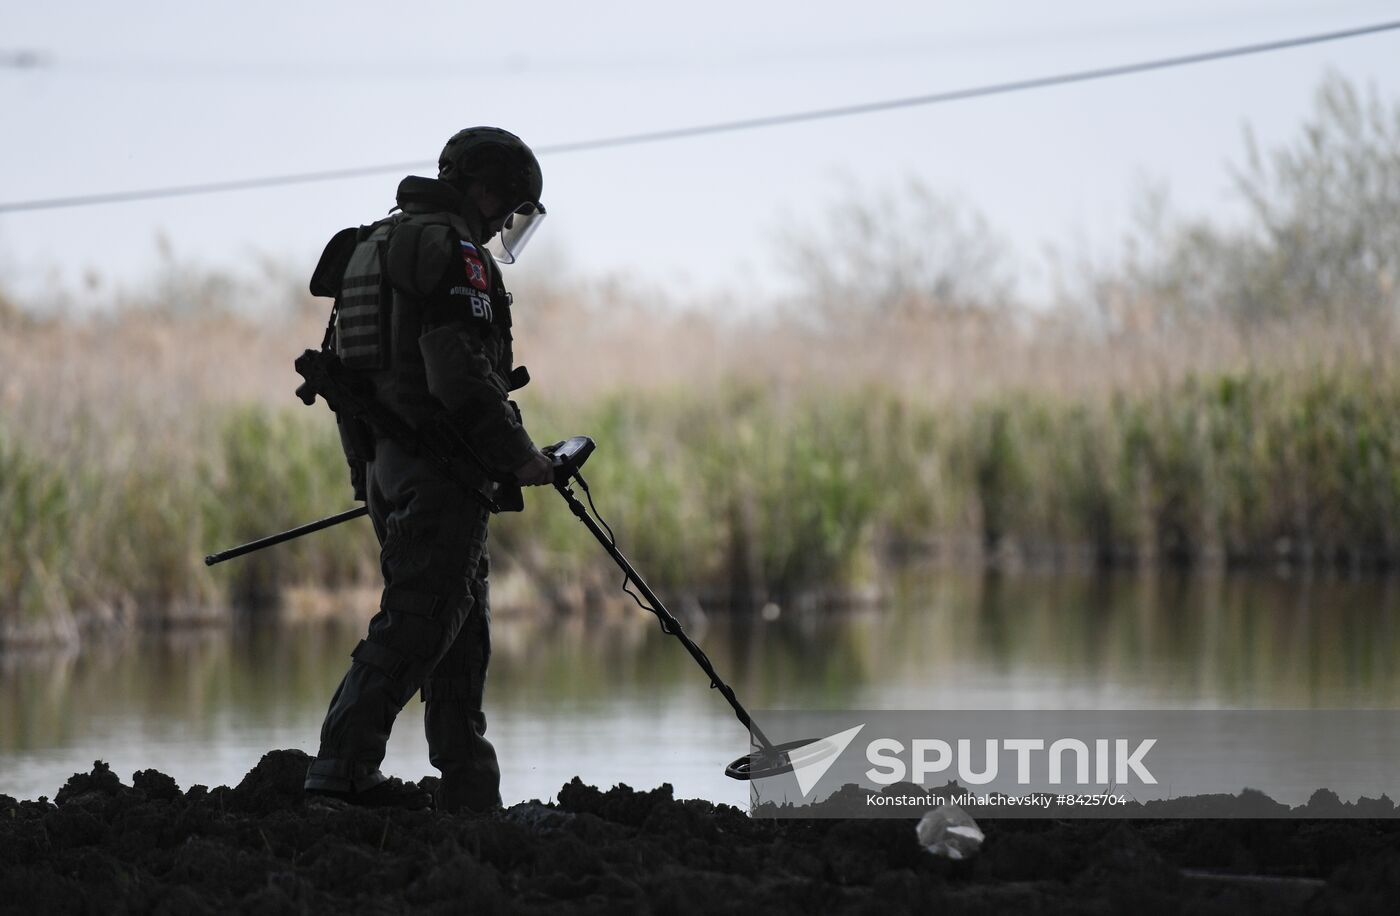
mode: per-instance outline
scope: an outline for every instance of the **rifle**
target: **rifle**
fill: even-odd
[[[368,507],[361,506],[278,534],[265,537],[230,549],[206,556],[204,560],[206,567],[291,540],[368,514]]]
[[[364,380],[347,370],[334,353],[307,349],[293,364],[305,381],[296,390],[297,396],[310,407],[319,394],[342,422],[359,421],[368,425],[379,437],[392,439],[410,451],[427,459],[446,477],[492,512],[517,511],[524,507],[519,488],[511,475],[499,473],[486,464],[449,421],[438,421],[416,429],[391,410],[375,400],[365,388]],[[499,501],[476,487],[461,475],[453,458],[457,455],[467,455],[489,479],[507,486]]]
[[[336,355],[327,350],[308,350],[294,361],[295,370],[305,379],[296,390],[297,396],[308,406],[314,405],[317,396],[323,397],[341,422],[359,421],[366,424],[380,436],[394,440],[412,452],[427,459],[449,480],[492,512],[517,511],[523,508],[523,498],[513,477],[494,472],[448,422],[437,422],[416,430],[391,410],[375,401],[365,388],[363,380],[346,370]],[[209,566],[294,539],[366,515],[368,507],[363,506],[207,556],[204,563]],[[498,500],[480,489],[460,473],[452,456],[466,454],[493,481],[506,485],[503,500]]]
[[[205,557],[205,566],[210,566],[232,559],[361,517],[369,513],[367,507],[362,506],[276,534],[264,537]],[[574,437],[547,447],[542,450],[551,457],[555,466],[555,488],[565,485],[569,479],[587,459],[594,449],[594,442],[586,437]],[[480,492],[468,486],[459,476],[453,480],[472,492]],[[572,493],[568,492],[566,496],[573,506]],[[566,485],[561,494],[567,490]]]

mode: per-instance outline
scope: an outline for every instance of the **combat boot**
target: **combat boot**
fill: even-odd
[[[464,815],[483,815],[504,810],[499,791],[493,786],[484,787],[477,780],[454,778],[450,774],[444,776],[433,793],[434,809],[440,812]]]
[[[369,788],[359,791],[340,791],[325,789],[305,789],[307,802],[312,803],[328,800],[362,807],[397,808],[408,810],[428,810],[434,806],[434,794],[413,783],[406,782],[394,777],[389,777]]]

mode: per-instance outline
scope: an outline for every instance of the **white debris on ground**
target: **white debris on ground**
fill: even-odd
[[[949,803],[926,813],[916,827],[919,843],[931,854],[955,860],[970,858],[979,850],[986,837],[973,818],[957,805]]]

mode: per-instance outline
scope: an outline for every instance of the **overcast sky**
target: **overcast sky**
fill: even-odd
[[[1225,0],[1121,3],[1108,0],[814,3],[469,3],[269,2],[0,2],[0,55],[37,54],[39,66],[0,66],[0,202],[399,162],[432,163],[446,138],[462,126],[497,123],[540,145],[918,94],[1346,28],[1400,18],[1400,3]],[[1266,146],[1294,136],[1329,69],[1400,99],[1400,32],[1109,81],[853,118],[628,148],[542,157],[549,217],[517,271],[630,272],[683,299],[696,292],[746,305],[788,282],[775,255],[778,231],[815,224],[852,178],[873,190],[916,178],[981,210],[1019,251],[1026,290],[1044,284],[1038,256],[1047,242],[1108,250],[1121,235],[1142,181],[1166,182],[1182,211],[1228,215],[1229,163],[1240,161],[1246,122]],[[260,252],[309,273],[322,244],[336,229],[377,219],[392,204],[396,173],[336,182],[130,204],[0,215],[0,287],[33,299],[57,279],[79,289],[85,273],[119,285],[135,286],[151,274],[161,232],[179,257],[218,267],[250,266]]]

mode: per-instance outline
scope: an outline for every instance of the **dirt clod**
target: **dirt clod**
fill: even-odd
[[[676,798],[669,784],[644,792],[621,785],[603,791],[575,779],[560,789],[557,804],[529,802],[483,816],[307,804],[300,790],[309,758],[297,749],[269,751],[235,788],[180,787],[158,770],[139,770],[127,786],[102,762],[68,780],[51,803],[0,798],[0,911],[333,913],[381,911],[754,913],[1071,911],[1076,912],[1236,912],[1266,903],[1271,912],[1357,913],[1386,906],[1400,890],[1400,822],[1393,820],[983,821],[987,839],[979,856],[959,863],[929,855],[917,844],[913,820],[776,821],[755,819],[732,807]],[[1313,801],[1319,811],[1336,807],[1336,800],[1320,794]]]

